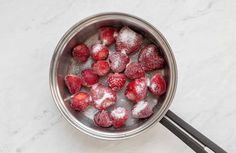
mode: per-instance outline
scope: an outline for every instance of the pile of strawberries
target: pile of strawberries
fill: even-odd
[[[81,71],[81,75],[68,74],[65,78],[65,83],[70,93],[72,94],[71,99],[71,107],[78,111],[85,111],[90,104],[98,110],[94,117],[94,123],[101,127],[108,127],[112,126],[118,128],[124,125],[128,118],[128,110],[123,107],[115,107],[112,111],[108,111],[107,108],[115,104],[117,100],[116,92],[119,92],[125,84],[127,80],[129,81],[126,86],[124,94],[127,98],[127,102],[131,101],[135,104],[132,110],[132,117],[139,119],[146,118],[152,115],[153,111],[149,103],[145,99],[148,91],[156,96],[162,96],[166,91],[166,83],[163,77],[159,72],[155,74],[149,79],[145,77],[145,73],[154,70],[163,68],[164,64],[164,59],[160,54],[159,48],[152,44],[143,45],[143,36],[137,33],[128,27],[126,26],[119,30],[112,27],[104,27],[99,30],[99,38],[101,43],[96,43],[89,48],[84,44],[80,44],[73,48],[72,55],[77,62],[84,63],[91,57],[94,62],[89,69],[85,69]],[[139,50],[138,61],[131,61],[129,55],[130,55]],[[99,82],[99,77],[106,76],[107,86]],[[115,51],[109,53],[109,46],[115,43]],[[81,86],[87,87],[91,90],[88,92],[81,91]]]

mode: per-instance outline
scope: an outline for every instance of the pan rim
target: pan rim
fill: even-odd
[[[168,110],[173,100],[176,91],[177,83],[177,67],[175,59],[172,51],[169,44],[163,35],[153,26],[149,23],[138,17],[129,14],[116,12],[110,12],[108,13],[100,13],[86,18],[78,22],[69,29],[63,36],[58,43],[55,49],[51,60],[49,74],[49,83],[52,96],[57,107],[63,116],[72,126],[86,134],[91,136],[97,138],[105,140],[120,140],[133,137],[139,134],[153,126],[161,120],[164,116]],[[130,131],[117,133],[103,132],[92,129],[78,121],[75,117],[71,115],[69,111],[65,108],[63,104],[63,100],[59,93],[59,89],[57,83],[56,72],[58,65],[58,58],[63,49],[72,36],[74,31],[78,30],[82,25],[87,23],[85,22],[90,22],[96,19],[114,16],[119,17],[124,17],[135,20],[138,22],[142,23],[148,27],[155,32],[156,36],[155,38],[160,42],[167,51],[165,53],[168,59],[169,65],[171,65],[170,70],[170,81],[168,92],[163,105],[159,111],[155,115],[152,119],[148,121],[141,126]]]

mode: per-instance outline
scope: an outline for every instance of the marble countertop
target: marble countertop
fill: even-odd
[[[141,153],[145,152],[152,153],[171,153],[175,152],[186,153],[193,151],[159,123],[146,132],[134,138],[122,141],[103,141],[92,138],[74,129],[62,116],[57,109],[50,94],[49,83],[49,65],[55,46],[66,30],[78,21],[86,17],[97,13],[113,11],[129,13],[140,17],[157,27],[169,41],[177,60],[179,75],[178,87],[176,95],[170,109],[205,135],[229,152],[236,152],[236,121],[236,14],[236,0],[225,1],[215,0],[168,0],[154,1],[128,0],[124,2],[119,0],[112,1],[108,0],[99,1],[89,0],[65,0],[51,1],[43,0],[39,1],[25,0],[21,1],[13,0],[0,0],[0,16],[1,22],[0,26],[1,44],[0,68],[1,72],[0,79],[0,153],[77,153],[82,152],[95,153]]]

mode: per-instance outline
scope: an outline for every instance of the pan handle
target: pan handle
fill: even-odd
[[[224,150],[209,139],[180,118],[175,114],[171,111],[169,109],[165,116],[161,119],[160,123],[163,125],[173,133],[179,138],[192,149],[196,152],[199,153],[205,153],[209,152],[206,150],[210,150],[217,153],[226,153],[226,151]]]

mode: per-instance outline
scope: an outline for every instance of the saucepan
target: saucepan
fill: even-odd
[[[153,26],[149,23],[135,16],[122,13],[104,13],[102,14],[98,14],[87,18],[77,23],[66,32],[59,42],[55,50],[51,61],[50,70],[50,87],[53,98],[58,108],[67,121],[77,129],[93,137],[108,140],[119,140],[129,138],[141,133],[142,133],[157,123],[160,123],[172,132],[196,152],[207,152],[207,150],[211,150],[215,152],[225,152],[225,151],[176,115],[169,108],[170,105],[174,97],[177,85],[177,67],[174,55],[167,41],[161,33]],[[66,89],[64,81],[64,77],[69,73],[77,74],[82,69],[85,67],[89,67],[91,65],[82,65],[74,62],[71,56],[71,50],[77,43],[85,42],[89,45],[97,41],[97,31],[100,27],[110,26],[120,28],[123,26],[128,26],[141,34],[151,42],[161,48],[161,53],[165,60],[165,67],[161,72],[164,76],[167,83],[167,89],[166,94],[158,98],[153,109],[153,115],[147,119],[137,120],[128,120],[125,126],[117,129],[111,128],[101,128],[93,124],[93,116],[96,111],[92,107],[82,113],[79,113],[73,110],[69,105],[70,95]],[[118,95],[117,105],[127,104],[126,107],[130,107],[128,102],[124,102],[124,98],[122,94]]]

